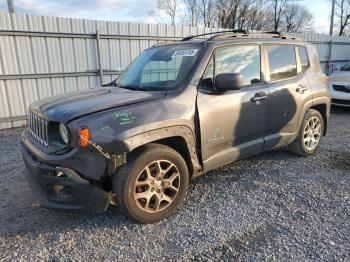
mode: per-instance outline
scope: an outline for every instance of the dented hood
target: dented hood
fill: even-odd
[[[166,95],[166,91],[156,92],[138,91],[112,87],[97,87],[99,88],[94,88],[56,96],[51,97],[37,101],[30,106],[30,110],[38,112],[51,121],[63,122],[67,122],[82,116],[110,109],[127,105],[161,98]]]

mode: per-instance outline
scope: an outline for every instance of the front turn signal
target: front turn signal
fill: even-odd
[[[90,138],[89,130],[86,128],[81,128],[80,130],[80,134],[79,145],[82,147],[87,147],[89,143],[88,142]]]

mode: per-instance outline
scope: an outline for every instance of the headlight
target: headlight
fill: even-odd
[[[59,126],[59,133],[63,141],[67,144],[69,140],[69,134],[66,126],[62,123],[60,123]]]

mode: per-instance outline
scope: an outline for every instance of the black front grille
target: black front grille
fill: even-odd
[[[336,91],[344,92],[349,93],[350,93],[350,85],[344,86],[346,85],[333,85],[333,89]]]
[[[30,133],[37,141],[46,146],[48,145],[48,121],[40,117],[32,112],[29,112],[29,120],[28,118],[29,126],[29,131]]]
[[[350,100],[335,99],[332,99],[332,103],[342,105],[349,105],[350,107]]]

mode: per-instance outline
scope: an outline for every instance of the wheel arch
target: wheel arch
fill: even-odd
[[[184,159],[188,167],[190,176],[195,177],[202,172],[202,167],[199,161],[197,154],[196,144],[194,135],[192,131],[189,127],[185,126],[173,126],[154,130],[142,133],[131,137],[125,140],[124,142],[128,150],[129,154],[134,152],[140,149],[147,144],[153,143],[165,145],[170,147],[177,151]]]
[[[328,118],[327,111],[327,104],[325,103],[321,103],[314,105],[309,108],[309,109],[313,109],[318,111],[321,115],[323,119],[324,125],[323,135],[326,135],[327,131]]]
[[[326,135],[328,120],[330,113],[330,97],[326,97],[322,96],[324,97],[318,97],[308,101],[304,104],[298,121],[297,128],[294,133],[290,141],[291,142],[293,142],[296,138],[304,120],[304,117],[307,111],[307,110],[312,109],[316,110],[320,112],[323,118],[324,122],[324,130],[323,135]],[[322,112],[319,111],[321,110]]]

